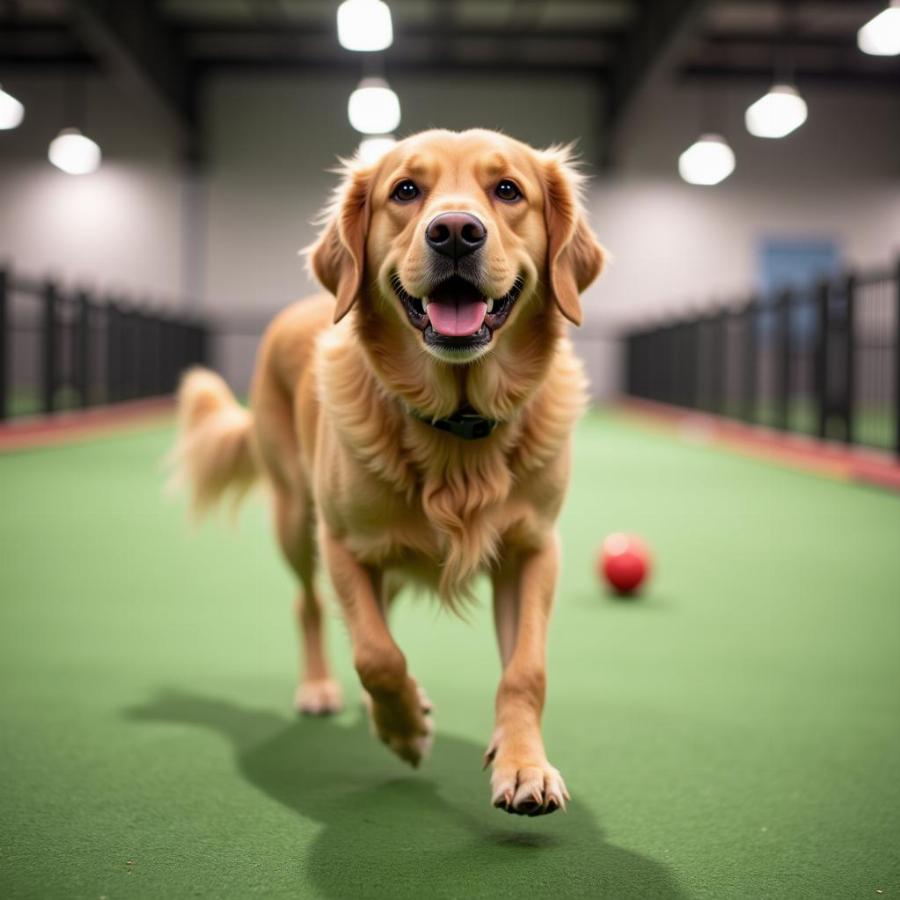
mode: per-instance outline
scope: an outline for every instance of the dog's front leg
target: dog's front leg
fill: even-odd
[[[496,726],[486,757],[492,768],[492,804],[511,813],[534,815],[547,814],[564,807],[569,795],[560,773],[548,762],[540,730],[546,683],[545,649],[548,623],[552,608],[558,569],[558,544],[554,534],[542,549],[507,558],[493,576],[495,621],[503,665],[503,671],[496,698]]]
[[[434,728],[429,701],[414,679],[408,673],[405,657],[389,632],[383,608],[379,600],[381,575],[362,566],[345,545],[321,528],[320,546],[348,626],[356,670],[369,699],[369,709],[373,727],[378,737],[400,757],[417,767],[430,748]]]

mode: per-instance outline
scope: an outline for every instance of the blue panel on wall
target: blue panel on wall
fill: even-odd
[[[761,242],[759,264],[759,286],[763,295],[771,295],[788,287],[799,288],[807,287],[824,277],[833,276],[839,272],[841,264],[837,242],[826,239],[780,238],[766,238]]]

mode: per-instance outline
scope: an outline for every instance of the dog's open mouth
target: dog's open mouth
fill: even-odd
[[[398,275],[394,273],[390,279],[395,292],[405,307],[408,317],[414,326],[421,330],[426,343],[451,349],[472,350],[489,343],[494,331],[502,325],[508,316],[523,287],[522,279],[518,276],[509,292],[500,298],[486,298],[478,287],[460,276],[454,275],[432,288],[427,297],[415,298],[405,290]]]

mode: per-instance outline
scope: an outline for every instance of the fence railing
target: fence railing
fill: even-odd
[[[9,268],[0,268],[0,421],[19,416],[90,407],[173,393],[181,372],[192,364],[206,362],[208,343],[207,327],[200,320],[111,297],[101,300],[84,290],[65,291],[53,280],[38,281],[20,277]]]
[[[849,274],[802,289],[787,290],[774,297],[758,297],[738,306],[718,308],[706,314],[668,320],[627,334],[625,389],[632,396],[742,420],[782,430],[892,451],[900,455],[900,260],[891,271]]]

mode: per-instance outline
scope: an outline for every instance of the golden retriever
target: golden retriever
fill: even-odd
[[[486,572],[492,582],[494,614],[503,670],[496,696],[496,723],[485,758],[492,766],[491,802],[509,812],[538,816],[564,807],[569,796],[563,778],[548,760],[539,728],[545,695],[545,642],[557,578],[559,552],[555,526],[569,478],[571,434],[585,399],[583,372],[564,333],[567,321],[581,323],[580,293],[600,274],[604,256],[581,211],[579,179],[564,148],[541,151],[487,130],[432,130],[401,140],[375,164],[349,162],[308,261],[328,293],[293,304],[277,316],[262,339],[248,412],[242,409],[219,377],[203,369],[188,373],[179,393],[181,433],[175,455],[199,511],[233,490],[239,495],[260,474],[273,488],[276,527],[281,549],[300,583],[296,612],[306,652],[295,704],[302,713],[326,714],[341,707],[340,689],[331,675],[323,643],[323,608],[314,573],[317,554],[323,559],[342,609],[375,734],[398,756],[416,766],[428,752],[433,731],[430,705],[388,628],[387,607],[405,578],[430,587],[452,608],[467,599],[474,576]]]

